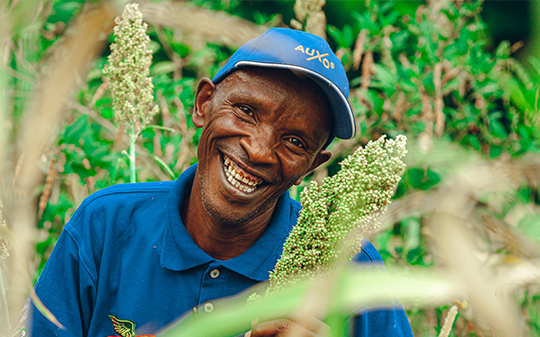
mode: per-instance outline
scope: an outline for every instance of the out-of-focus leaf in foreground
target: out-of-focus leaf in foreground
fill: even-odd
[[[320,297],[320,285],[326,286],[331,303],[326,307],[331,308],[339,308],[339,313],[345,319],[359,310],[374,306],[378,307],[392,304],[390,299],[398,297],[403,304],[422,303],[443,303],[458,297],[458,289],[450,278],[435,274],[412,274],[406,273],[389,275],[385,272],[367,272],[360,268],[346,268],[328,277],[319,280],[313,283],[303,283],[283,290],[254,303],[246,304],[244,295],[227,299],[215,305],[216,309],[209,315],[202,314],[197,317],[192,314],[183,318],[160,334],[161,337],[202,336],[235,336],[250,329],[250,322],[257,317],[260,321],[278,317],[286,317],[291,315],[308,303],[313,303],[312,298]],[[330,311],[325,314],[326,318],[336,313]],[[255,289],[250,289],[246,293],[253,293]]]

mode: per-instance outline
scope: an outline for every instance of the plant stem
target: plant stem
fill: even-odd
[[[176,177],[174,173],[170,168],[163,160],[152,153],[148,153],[151,157],[155,159],[157,163],[159,163],[167,172],[173,180],[176,180]]]
[[[137,137],[135,133],[135,126],[136,125],[132,124],[130,130],[130,150],[129,154],[130,166],[130,182],[135,184],[136,180],[136,165],[135,158],[136,160],[135,145],[136,139]]]
[[[6,325],[6,330],[0,331],[0,333],[8,333],[11,329],[10,325],[9,310],[7,301],[6,286],[5,288],[4,278],[3,267],[0,263],[0,296],[2,299],[2,310],[0,310],[3,314],[3,323],[1,319],[0,321],[1,323]]]

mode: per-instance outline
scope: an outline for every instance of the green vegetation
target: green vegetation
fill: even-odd
[[[339,162],[361,145],[386,133],[392,139],[403,133],[410,139],[407,167],[390,207],[381,219],[382,227],[370,236],[390,270],[436,270],[461,280],[464,291],[460,299],[458,317],[450,336],[482,336],[492,329],[512,327],[516,335],[540,336],[540,291],[535,273],[540,267],[540,198],[537,190],[540,183],[540,61],[531,54],[525,65],[511,56],[519,46],[504,42],[494,47],[481,15],[483,1],[330,1],[322,9],[309,1],[234,1],[148,2],[139,6],[148,25],[149,45],[153,59],[150,71],[158,112],[133,143],[135,155],[126,156],[121,152],[130,146],[130,136],[115,121],[110,73],[103,73],[115,37],[112,33],[114,19],[123,9],[109,2],[75,0],[38,2],[23,1],[7,3],[0,14],[2,63],[0,75],[0,191],[4,220],[21,243],[13,244],[10,258],[17,255],[30,266],[32,278],[37,279],[66,222],[85,197],[98,189],[132,180],[129,157],[136,158],[137,181],[171,180],[196,161],[196,149],[200,134],[191,121],[194,91],[201,76],[212,77],[239,45],[270,27],[284,25],[324,34],[344,64],[351,86],[350,100],[358,120],[358,134],[354,139],[331,144],[332,159],[308,178],[303,186],[292,188],[292,195],[300,198],[300,189],[339,171]],[[430,304],[425,298],[416,305],[404,301],[416,337],[437,335],[452,302]],[[22,302],[1,293],[0,327],[10,325],[29,292],[24,289],[24,272],[7,264],[0,266],[2,281],[13,289],[21,283]],[[495,312],[507,318],[495,320]],[[527,331],[519,332],[522,323]]]
[[[266,295],[290,285],[306,279],[316,279],[332,272],[337,262],[350,261],[360,250],[364,236],[374,231],[381,224],[376,220],[385,210],[405,168],[402,158],[406,155],[406,137],[398,135],[395,140],[385,140],[384,136],[375,141],[370,141],[365,148],[360,148],[342,162],[340,171],[331,177],[325,178],[321,186],[312,181],[309,187],[303,190],[301,194],[302,211],[299,216],[297,223],[284,244],[283,252],[269,276],[270,283]]]
[[[115,21],[114,33],[115,41],[110,45],[111,53],[108,58],[108,64],[104,67],[103,72],[110,81],[116,122],[125,129],[129,130],[130,143],[128,156],[130,164],[130,182],[136,182],[136,160],[135,145],[140,132],[145,129],[152,117],[159,112],[158,106],[153,103],[153,87],[149,73],[152,57],[152,51],[148,50],[149,38],[146,34],[147,24],[142,22],[142,14],[138,9],[138,4],[128,4],[125,8],[120,18]]]

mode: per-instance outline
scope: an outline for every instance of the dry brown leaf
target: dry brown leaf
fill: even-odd
[[[427,122],[433,122],[433,107],[431,103],[431,101],[424,88],[421,84],[419,87],[419,91],[421,99],[422,107],[421,113],[420,115],[423,120]],[[426,131],[428,131],[428,129],[426,126]]]
[[[163,126],[168,127],[173,127],[175,123],[174,119],[171,115],[168,105],[165,98],[160,91],[156,94],[160,104],[160,109]]]
[[[290,23],[290,27],[297,30],[302,30],[303,28],[303,24],[295,19],[291,19]]]
[[[461,67],[459,65],[458,67],[451,69],[450,70],[445,72],[442,78],[441,83],[443,85],[445,84],[457,76],[461,71]]]
[[[441,63],[437,63],[434,68],[433,79],[434,84],[435,88],[434,111],[435,117],[434,121],[435,123],[435,135],[440,138],[444,135],[445,117],[443,110],[444,105],[441,91],[442,89],[441,79],[442,65]]]
[[[451,205],[445,205],[445,211],[437,212],[431,217],[430,225],[434,230],[437,238],[440,256],[445,265],[451,270],[452,276],[460,280],[469,302],[475,314],[475,322],[485,331],[491,331],[494,336],[523,336],[523,328],[510,298],[503,298],[497,295],[497,291],[500,285],[494,277],[493,272],[485,267],[477,258],[474,253],[478,248],[472,235],[464,226],[462,216],[467,215],[467,206],[462,213],[463,200],[456,200],[456,194],[451,194],[445,201]]]
[[[24,152],[22,152],[17,161],[17,163],[14,170],[13,178],[13,182],[12,183],[14,189],[17,180],[19,176],[23,165],[25,160],[25,156]]]
[[[223,12],[216,12],[197,7],[190,6],[183,2],[174,2],[170,1],[160,2],[141,2],[139,4],[139,8],[142,13],[145,20],[159,27],[169,27],[178,29],[184,32],[183,37],[186,43],[196,46],[206,41],[222,43],[228,45],[235,46],[239,46],[263,33],[266,29],[251,22],[227,14]]]
[[[161,140],[162,134],[161,130],[157,129],[156,131],[155,129],[155,135],[153,138],[153,152],[158,158],[162,158],[163,157],[163,153],[161,147]]]
[[[109,82],[107,78],[108,77],[103,77],[103,81],[101,85],[98,88],[92,98],[90,103],[87,105],[91,108],[94,106],[97,101],[97,100],[101,99],[106,91],[109,87]]]
[[[48,173],[45,180],[45,184],[39,201],[38,208],[38,219],[41,219],[43,213],[47,205],[51,192],[55,177],[56,177],[57,171],[54,167],[56,161],[53,157],[50,162]]]
[[[49,69],[48,75],[42,78],[33,96],[36,98],[21,124],[24,128],[21,134],[20,144],[26,158],[14,187],[21,191],[23,196],[31,196],[42,177],[36,164],[41,156],[45,146],[49,144],[58,123],[62,118],[64,110],[64,104],[88,69],[88,65],[105,47],[111,30],[114,18],[117,14],[116,7],[109,3],[103,3],[96,6],[89,6],[74,22],[59,45],[54,60]],[[32,241],[36,236],[36,205],[29,197],[23,197],[16,201],[11,211],[13,215],[12,229],[16,237],[24,239],[17,254],[22,261],[30,261],[33,255],[34,246]],[[29,295],[28,288],[23,280],[25,275],[21,274],[20,269],[13,260],[9,269],[11,289],[9,306],[14,311],[20,311]]]
[[[455,305],[451,307],[451,308],[448,312],[446,318],[445,317],[445,322],[443,326],[439,335],[439,337],[448,337],[450,333],[458,311],[458,309],[456,305]]]
[[[370,84],[371,77],[374,73],[373,67],[374,69],[373,51],[370,50],[365,53],[364,62],[363,60],[362,67],[361,83],[360,88],[361,90],[365,91],[369,88]]]
[[[353,70],[358,70],[359,67],[361,63],[363,52],[364,54],[364,46],[366,45],[367,29],[362,29],[358,35],[355,44],[353,55]]]
[[[326,17],[322,7],[324,7],[326,0],[296,0],[294,7],[295,14],[300,24],[305,23],[305,30],[310,33],[321,37],[326,40]]]
[[[125,130],[123,126],[121,125],[119,125],[117,130],[115,134],[113,145],[113,150],[118,151],[125,145],[122,142],[122,138],[125,134]]]
[[[406,102],[406,97],[403,91],[399,91],[398,97],[392,117],[396,122],[399,128],[401,129],[400,125],[401,125],[402,114],[404,109],[404,106]]]
[[[516,52],[516,51],[520,49],[525,45],[523,41],[519,41],[515,43],[510,47],[510,53],[512,54]]]
[[[22,167],[21,173],[17,186],[30,193],[38,183],[39,175],[35,174],[35,163],[41,155],[43,147],[47,143],[58,121],[62,118],[65,99],[70,96],[76,86],[78,78],[84,78],[84,73],[88,70],[88,65],[102,50],[106,45],[108,36],[111,30],[116,11],[115,7],[107,3],[90,9],[82,13],[73,26],[68,31],[64,40],[58,50],[57,59],[51,68],[50,75],[42,79],[35,96],[36,100],[24,123],[25,128],[22,141],[22,146],[25,151],[27,164]]]

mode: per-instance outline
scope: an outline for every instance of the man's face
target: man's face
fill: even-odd
[[[234,72],[216,86],[208,79],[201,81],[197,91],[193,121],[196,126],[203,128],[198,148],[198,175],[203,204],[206,210],[213,218],[224,223],[237,224],[246,222],[269,209],[273,211],[277,198],[295,183],[299,184],[305,175],[330,158],[330,152],[321,149],[330,135],[332,121],[326,97],[320,88],[309,79],[297,76],[290,71],[260,68],[244,68]]]

